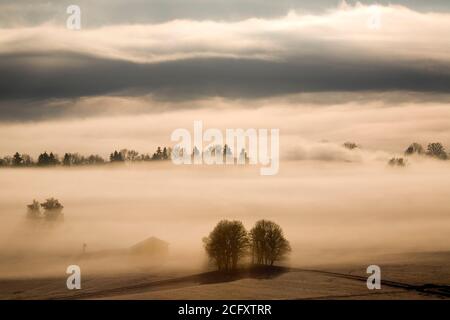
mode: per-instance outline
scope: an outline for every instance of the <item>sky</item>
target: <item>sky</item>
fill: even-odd
[[[258,1],[254,0],[120,1],[116,0],[78,1],[81,11],[81,30],[66,29],[67,7],[72,1],[0,1],[0,135],[9,136],[10,132],[33,131],[39,125],[61,127],[75,121],[81,130],[85,121],[96,121],[120,129],[128,122],[130,131],[133,127],[130,116],[148,116],[153,122],[167,114],[173,120],[190,111],[189,119],[202,115],[195,110],[222,112],[236,111],[225,123],[229,124],[248,108],[253,109],[296,110],[298,116],[310,110],[320,113],[321,108],[337,104],[340,110],[350,103],[353,108],[340,116],[350,115],[366,105],[378,104],[381,114],[387,106],[432,104],[436,108],[444,108],[448,105],[450,90],[450,3],[444,0],[420,1],[409,0],[393,1]],[[28,147],[30,143],[21,143],[16,133],[13,140],[3,139],[0,144],[4,152],[12,150],[13,146]],[[325,139],[332,139],[337,132],[323,133]],[[264,118],[273,112],[260,111],[260,117]],[[415,118],[413,127],[423,127]],[[83,138],[80,134],[78,147],[82,148]],[[49,136],[43,136],[40,141],[48,141]],[[49,130],[59,137],[61,132]],[[37,147],[47,149],[43,142]],[[98,135],[90,138],[101,140]]]
[[[68,0],[25,0],[15,1],[1,0],[0,25],[6,27],[27,25],[31,26],[53,21],[60,23],[65,21],[65,9],[68,5],[75,4],[79,5],[86,11],[83,20],[87,27],[95,27],[118,24],[132,24],[161,23],[177,19],[198,20],[237,21],[252,18],[275,18],[285,15],[287,11],[294,10],[299,12],[320,14],[331,10],[340,4],[341,0],[280,0],[276,1],[260,0],[131,0],[127,1],[119,0],[80,0],[76,1]],[[347,4],[354,5],[358,2],[365,5],[379,4],[384,5],[401,5],[422,12],[450,12],[450,3],[446,0],[381,0],[377,1],[369,0],[347,0]]]

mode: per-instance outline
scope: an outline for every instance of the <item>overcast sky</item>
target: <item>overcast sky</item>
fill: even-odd
[[[58,114],[64,113],[65,106],[79,99],[115,96],[177,102],[217,97],[232,99],[252,99],[303,93],[338,92],[412,92],[432,95],[450,93],[450,0],[420,1],[409,0],[395,1],[377,1],[383,5],[377,7],[369,6],[370,1],[340,3],[333,0],[309,1],[204,0],[148,1],[139,0],[123,1],[112,0],[78,1],[82,15],[82,29],[76,32],[65,28],[66,6],[74,1],[24,1],[0,1],[0,119],[4,121],[39,119],[54,115],[51,106],[59,105]]]
[[[290,10],[295,10],[299,12],[322,13],[338,6],[341,0],[244,0],[105,0],[80,0],[76,1],[70,0],[22,0],[18,1],[0,0],[0,26],[36,25],[50,21],[64,22],[65,18],[65,8],[71,4],[80,5],[84,11],[84,21],[86,27],[96,27],[102,25],[140,23],[150,23],[163,22],[176,19],[185,19],[202,20],[206,19],[235,21],[254,17],[271,18],[283,15]],[[364,4],[402,5],[421,12],[450,11],[450,1],[446,0],[362,0],[358,1],[347,0],[347,3],[353,5],[358,2]]]

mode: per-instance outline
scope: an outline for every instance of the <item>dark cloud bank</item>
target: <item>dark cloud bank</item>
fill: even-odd
[[[144,64],[120,60],[115,60],[65,52],[57,52],[50,54],[17,54],[0,56],[0,116],[13,118],[26,116],[27,112],[21,109],[19,101],[42,101],[50,99],[67,99],[103,95],[115,95],[138,96],[148,94],[152,94],[161,99],[174,100],[190,99],[217,96],[229,98],[258,98],[302,92],[318,92],[401,91],[450,93],[450,74],[448,66],[441,62],[423,61],[405,61],[343,58],[330,55],[288,58],[281,61],[229,58],[199,58]]]

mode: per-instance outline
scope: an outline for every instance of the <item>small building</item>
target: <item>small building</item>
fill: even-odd
[[[163,257],[168,255],[169,249],[169,244],[162,240],[155,237],[150,237],[136,244],[129,248],[129,253],[132,255],[144,257],[145,256],[150,256],[148,257],[154,256]]]

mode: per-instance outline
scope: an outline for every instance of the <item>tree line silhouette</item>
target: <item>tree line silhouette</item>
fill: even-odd
[[[283,260],[291,250],[290,244],[285,238],[282,230],[280,226],[274,222],[267,220],[261,220],[257,222],[252,229],[248,232],[240,221],[221,220],[209,235],[203,239],[205,249],[211,261],[215,264],[219,271],[231,271],[236,270],[240,261],[246,257],[251,257],[251,264],[271,266],[277,261]]]
[[[172,159],[173,151],[170,147],[157,147],[156,151],[152,154],[141,154],[134,150],[123,149],[121,150],[115,150],[110,154],[109,159],[104,159],[99,155],[95,154],[84,156],[77,153],[65,153],[62,158],[52,152],[45,152],[40,154],[36,161],[28,154],[21,154],[17,152],[13,155],[0,158],[0,167],[31,167],[64,166],[101,165],[109,163],[132,162],[162,161]],[[425,149],[421,144],[414,142],[404,152],[404,156],[419,155],[428,156],[436,159],[445,160],[450,159],[450,155],[446,151],[444,146],[438,142],[429,143]],[[232,154],[231,149],[225,144],[223,147],[219,145],[210,147],[205,153],[212,157],[221,156],[224,160]],[[407,161],[401,157],[393,157],[387,163],[393,166],[405,166]],[[238,159],[247,164],[250,160],[245,149],[241,149]],[[352,150],[362,148],[354,142],[345,142],[342,146],[347,149]],[[191,153],[191,159],[200,154],[199,148],[194,147]],[[178,156],[182,157],[185,150],[176,150]],[[237,162],[237,157],[233,159]]]
[[[57,154],[45,152],[39,155],[36,161],[29,154],[21,154],[17,152],[12,156],[6,156],[0,159],[0,166],[7,167],[31,167],[35,166],[39,167],[54,166],[71,166],[94,165],[100,165],[109,163],[120,162],[156,161],[163,160],[170,160],[172,151],[171,148],[165,147],[158,147],[156,151],[151,155],[147,154],[141,154],[134,150],[123,149],[119,151],[116,150],[110,154],[108,161],[99,155],[95,154],[84,156],[77,153],[65,153],[63,157],[60,158]]]
[[[153,154],[140,154],[137,150],[127,150],[129,149],[115,150],[109,154],[109,159],[105,159],[99,155],[95,154],[84,156],[77,153],[66,153],[61,158],[56,154],[52,152],[45,152],[40,154],[36,161],[28,154],[21,154],[17,152],[12,156],[6,156],[0,159],[0,167],[33,167],[64,166],[101,165],[109,163],[134,162],[163,161],[172,159],[173,151],[171,147],[158,147]],[[219,145],[211,147],[207,152],[214,158],[217,153],[222,155],[224,160],[227,156],[232,155],[232,151],[226,143],[223,147]],[[250,161],[244,148],[240,153],[239,157],[243,159],[246,164]],[[194,147],[191,154],[192,159],[200,153],[198,148]],[[176,151],[181,158],[185,151],[182,149]]]

